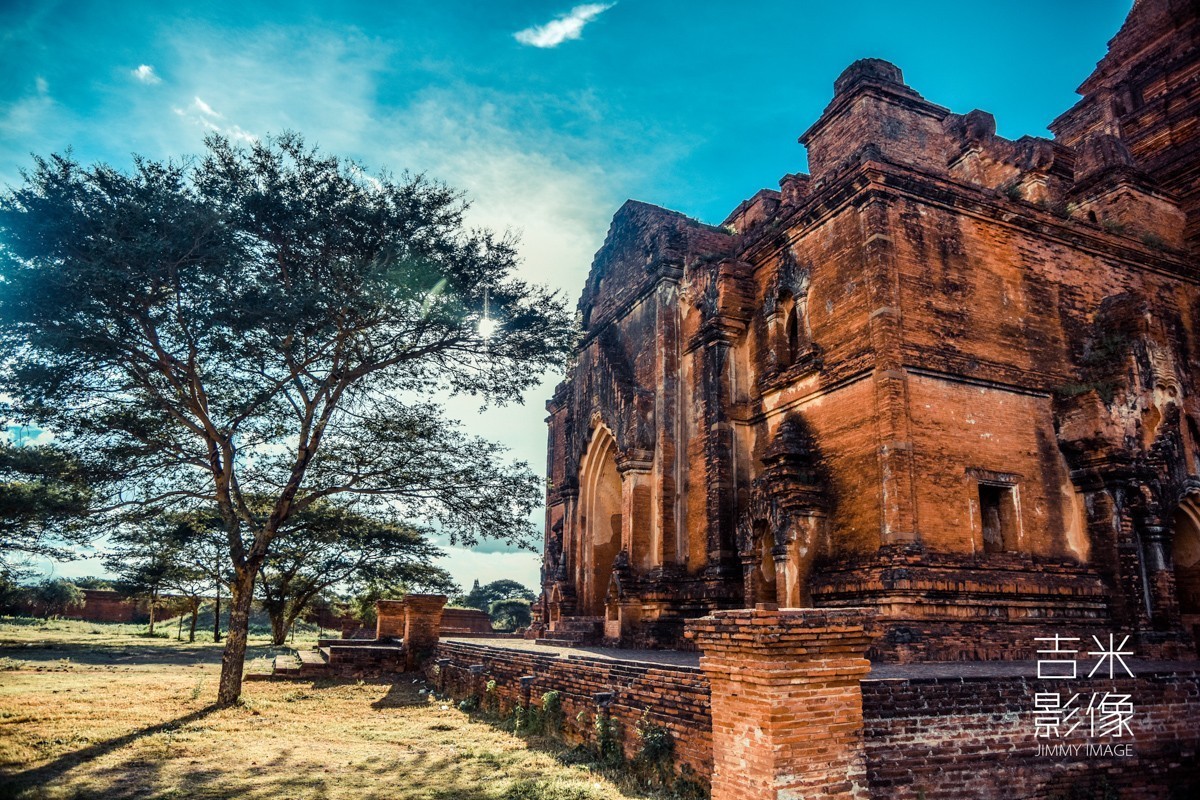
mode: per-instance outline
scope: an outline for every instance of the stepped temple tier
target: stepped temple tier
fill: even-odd
[[[1033,658],[1038,637],[1128,634],[1139,657],[1175,658],[1191,654],[1200,620],[1200,93],[1200,12],[1189,0],[1139,0],[1104,58],[1079,89],[1082,99],[1049,125],[1055,138],[1001,138],[990,113],[942,108],[907,85],[898,66],[872,58],[853,63],[834,83],[832,101],[799,140],[807,149],[810,174],[792,174],[740,204],[719,227],[646,203],[629,201],[617,211],[579,301],[584,335],[569,375],[549,400],[549,464],[543,590],[531,636],[643,647],[686,648],[684,621],[722,610],[756,607],[873,608],[873,661]]]

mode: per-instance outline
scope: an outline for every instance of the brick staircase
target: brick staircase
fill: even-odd
[[[299,651],[295,654],[284,654],[278,655],[274,658],[272,675],[281,677],[296,678],[306,678],[322,676],[330,672],[330,647],[320,647],[316,649]]]
[[[577,616],[573,617],[564,617],[551,624],[550,629],[535,642],[549,646],[574,647],[598,644],[602,641],[604,629],[604,618],[599,616]]]

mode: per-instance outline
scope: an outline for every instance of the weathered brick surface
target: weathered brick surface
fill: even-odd
[[[674,740],[677,763],[688,767],[706,781],[712,769],[712,752],[708,681],[699,669],[577,656],[567,657],[477,644],[440,641],[434,658],[426,664],[426,675],[432,684],[458,700],[473,696],[482,697],[488,680],[495,680],[502,713],[508,714],[516,704],[540,705],[542,696],[549,691],[560,692],[563,711],[563,735],[571,743],[591,742],[598,694],[612,693],[612,703],[607,707],[628,756],[636,756],[638,741],[635,728],[645,712],[649,722],[668,728]],[[529,675],[535,679],[523,687],[521,678]],[[479,665],[484,668],[476,674],[470,668]]]
[[[712,800],[787,800],[791,798],[816,797],[864,800],[868,797],[860,682],[871,668],[864,655],[871,638],[863,626],[869,614],[860,609],[813,609],[780,611],[772,606],[761,605],[755,610],[727,611],[689,622],[688,633],[702,650],[701,666],[710,681],[714,760]]]
[[[1183,667],[1138,669],[1135,678],[1101,679],[1064,681],[1036,680],[1032,664],[1027,677],[980,662],[941,666],[935,678],[923,666],[890,667],[878,678],[853,662],[863,647],[861,624],[833,625],[833,618],[788,636],[778,625],[744,624],[755,612],[743,611],[739,617],[691,622],[714,646],[704,669],[555,654],[443,640],[425,669],[428,681],[458,700],[483,696],[488,681],[495,679],[502,712],[509,713],[516,704],[538,703],[546,691],[561,692],[565,738],[576,743],[591,741],[598,694],[613,693],[611,712],[629,756],[637,749],[636,724],[646,709],[652,722],[668,727],[676,741],[678,759],[707,781],[714,771],[713,708],[717,710],[716,746],[733,739],[736,744],[721,755],[734,774],[757,790],[766,785],[780,758],[766,743],[777,732],[782,745],[828,747],[834,742],[863,749],[863,785],[874,800],[981,800],[1070,798],[1073,785],[1082,784],[1102,798],[1105,782],[1123,799],[1179,800],[1200,783],[1197,755],[1200,750],[1200,671]],[[1038,755],[1032,716],[1035,693],[1068,689],[1085,695],[1094,691],[1130,694],[1135,710],[1131,756],[1069,757]],[[856,738],[845,728],[819,738],[804,738],[803,731],[855,713],[853,697],[860,692],[861,735]],[[850,661],[847,675],[834,668],[818,687],[812,683],[813,660]],[[782,664],[760,657],[776,645],[797,652]],[[827,771],[839,759],[832,751],[807,761]],[[736,745],[737,738],[754,737],[755,747]],[[820,611],[806,613],[860,615],[856,612]],[[828,630],[831,635],[809,638],[816,630]],[[858,691],[846,687],[863,677]],[[745,655],[758,649],[760,658]]]
[[[898,800],[949,798],[956,800],[1046,800],[1075,797],[1108,797],[1111,790],[1124,800],[1174,800],[1196,796],[1200,788],[1200,727],[1200,672],[1188,671],[1139,675],[1135,678],[1065,681],[1004,677],[869,680],[862,685],[867,763],[871,797]],[[1037,738],[1033,718],[1035,692],[1081,693],[1085,707],[1091,692],[1129,694],[1133,703],[1132,734],[1119,738],[1072,735],[1063,739]],[[1130,744],[1131,755],[1039,755],[1039,746],[1063,743]]]

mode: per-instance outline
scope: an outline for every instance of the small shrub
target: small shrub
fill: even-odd
[[[490,679],[485,686],[485,691],[482,703],[484,712],[492,717],[499,716],[500,707],[500,701],[497,682],[493,679]]]
[[[562,698],[558,691],[548,691],[542,695],[541,701],[540,718],[540,732],[557,737],[561,735],[563,716]]]
[[[1141,234],[1141,241],[1150,248],[1160,250],[1166,249],[1166,242],[1159,235],[1149,232]]]
[[[593,725],[595,736],[595,750],[600,763],[607,766],[616,766],[624,762],[624,753],[617,732],[616,726],[608,715],[603,713],[597,713],[594,718]]]
[[[480,700],[478,696],[473,695],[458,702],[458,709],[463,712],[468,713],[472,713],[478,710],[480,706]]]

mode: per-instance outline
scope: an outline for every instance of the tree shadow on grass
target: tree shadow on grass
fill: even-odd
[[[23,643],[0,642],[0,656],[34,664],[66,661],[87,666],[139,667],[148,666],[181,666],[218,665],[222,661],[223,645],[189,645],[185,643],[179,646],[174,643],[157,645],[132,642],[66,642],[44,641]],[[247,649],[246,661],[273,656],[288,649],[259,644],[250,644]]]
[[[428,695],[419,693],[422,688],[426,688],[421,678],[415,677],[417,673],[403,673],[394,680],[390,681],[367,681],[368,684],[373,683],[390,684],[387,693],[382,697],[372,703],[371,707],[377,710],[384,709],[423,706],[428,705]]]
[[[62,755],[45,765],[7,776],[0,788],[0,798],[16,797],[23,790],[36,786],[41,786],[60,778],[75,767],[94,760],[133,743],[142,738],[174,730],[200,720],[221,709],[218,705],[212,704],[187,715],[136,730],[124,735],[88,746]]]

